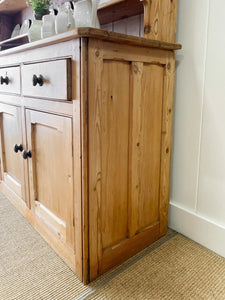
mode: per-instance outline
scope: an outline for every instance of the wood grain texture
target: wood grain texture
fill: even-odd
[[[101,224],[100,225],[101,219],[100,202],[101,198],[98,198],[101,194],[101,140],[98,139],[101,137],[101,131],[99,135],[100,120],[99,109],[96,105],[96,102],[101,105],[101,91],[102,87],[101,82],[102,78],[103,66],[102,52],[95,41],[93,40],[89,42],[88,61],[88,131],[90,131],[90,126],[94,126],[96,131],[95,138],[89,133],[88,147],[91,147],[91,152],[88,148],[88,158],[89,176],[88,185],[89,207],[89,276],[90,282],[100,274],[100,267],[99,265],[102,253]],[[94,169],[90,164],[94,164]],[[92,99],[89,99],[90,95]],[[92,112],[90,116],[90,111]]]
[[[82,187],[81,152],[81,88],[81,67],[80,44],[80,40],[76,40],[72,42],[74,45],[72,61],[72,98],[77,100],[73,100],[73,142],[72,140],[73,148],[73,184],[74,218],[75,240],[75,249],[76,259],[75,263],[76,267],[76,273],[79,279],[83,282],[83,230],[82,226],[83,221],[82,214]]]
[[[0,65],[1,63],[1,56],[6,56],[10,54],[23,52],[27,50],[35,49],[39,49],[40,52],[42,47],[52,45],[63,42],[82,37],[86,37],[99,39],[116,43],[131,45],[141,46],[150,48],[154,48],[170,50],[177,50],[182,48],[180,44],[169,43],[161,41],[156,40],[152,40],[145,38],[130,36],[123,34],[113,32],[100,29],[92,28],[84,27],[86,28],[77,28],[48,38],[27,44],[13,48],[0,52]],[[53,54],[53,52],[50,53]]]
[[[154,64],[132,63],[132,93],[133,97],[132,101],[131,122],[131,133],[130,174],[130,192],[131,204],[130,221],[131,227],[130,234],[131,236],[135,234],[159,220],[159,187],[160,165],[161,137],[162,111],[163,90],[164,70],[164,66]]]
[[[16,153],[14,151],[14,144],[23,145],[22,135],[21,120],[21,109],[18,107],[6,105],[1,103],[0,106],[0,129],[1,141],[0,139],[1,147],[1,176],[3,181],[20,197],[25,199],[24,173],[23,166],[23,161],[20,151]]]
[[[53,61],[23,65],[22,65],[21,69],[22,79],[22,94],[25,96],[37,97],[54,99],[59,100],[71,100],[71,59],[63,59],[61,60]],[[41,86],[37,83],[35,87],[33,84],[33,77],[34,75],[38,77],[43,76],[43,85]]]
[[[74,231],[74,213],[73,190],[73,177],[72,144],[72,120],[69,118],[28,110],[26,112],[26,119],[28,147],[32,154],[32,158],[29,158],[29,172],[30,184],[31,206],[33,212],[35,213],[37,205],[36,201],[37,201],[52,214],[52,219],[59,219],[61,223],[64,223],[66,227],[66,238],[64,241],[74,249],[74,240],[75,236]],[[51,227],[53,223],[46,220],[46,224],[63,239],[63,233],[57,232],[57,228]]]
[[[171,43],[174,43],[175,39],[176,29],[177,7],[177,0],[143,0],[144,8],[144,37],[149,39],[158,40]]]
[[[84,283],[91,281],[110,268],[123,261],[148,245],[166,232],[168,216],[169,186],[175,59],[174,54],[168,44],[95,29],[81,28],[35,43],[0,52],[0,67],[12,69],[19,66],[44,65],[47,61],[53,65],[61,60],[71,60],[71,81],[72,101],[55,101],[56,96],[45,100],[45,95],[27,96],[1,93],[0,106],[2,110],[1,132],[9,132],[8,140],[12,139],[19,127],[15,120],[20,120],[20,134],[25,150],[31,149],[32,157],[22,162],[22,172],[26,182],[20,183],[24,190],[18,193],[18,186],[13,188],[13,175],[4,171],[7,167],[7,160],[1,159],[1,178],[0,189],[6,193],[25,216],[43,235],[72,268]],[[1,145],[1,157],[5,156],[4,139]],[[13,133],[9,129],[11,120],[7,115],[13,116]]]
[[[160,49],[140,47],[134,47],[129,45],[123,44],[125,45],[119,44],[114,44],[110,42],[104,41],[99,41],[99,47],[103,47],[104,45],[104,59],[112,59],[112,54],[111,50],[113,49],[113,59],[117,60],[130,61],[142,62],[151,63],[155,62],[157,64],[161,64],[161,65],[165,64],[165,55],[166,51]]]
[[[168,212],[170,189],[170,172],[171,156],[172,140],[173,118],[174,89],[175,65],[175,53],[168,53],[166,57],[166,63],[164,80],[163,97],[163,105],[162,128],[162,132],[161,155],[161,163],[160,186],[160,237],[166,233],[168,221]]]
[[[172,51],[152,50],[122,45],[114,45],[106,42],[89,39],[88,67],[89,65],[88,93],[89,165],[89,234],[90,280],[92,280],[110,268],[138,251],[147,241],[158,239],[162,229],[167,227],[168,205],[168,191],[169,157],[163,155],[164,140],[169,138],[169,135],[165,134],[163,126],[167,126],[165,119],[165,106],[171,97],[167,76],[171,66],[168,61],[173,59]],[[146,242],[140,243],[141,236],[146,238]],[[153,227],[158,229],[150,231]]]
[[[81,38],[81,74],[81,104],[80,102],[81,110],[81,116],[80,114],[81,122],[81,157],[82,189],[82,244],[83,256],[82,260],[83,266],[83,282],[86,284],[90,282],[89,269],[89,207],[89,197],[88,193],[89,189],[88,184],[89,177],[88,170],[88,108],[88,47],[88,38]]]
[[[133,16],[143,13],[144,10],[143,5],[140,1],[141,0],[110,0],[112,1],[107,1],[99,5],[98,10],[98,16],[101,24],[105,24],[116,21]]]
[[[95,116],[100,119],[96,121],[98,127],[94,127],[91,115],[90,116],[90,126],[89,130],[91,135],[96,131],[98,136],[92,138],[101,143],[99,145],[101,153],[98,153],[101,157],[99,168],[100,177],[94,179],[90,174],[90,189],[93,189],[97,184],[101,184],[100,193],[97,197],[101,202],[101,213],[102,245],[103,249],[115,244],[127,237],[127,191],[128,175],[127,171],[128,165],[128,150],[129,90],[129,75],[130,67],[128,62],[109,61],[103,61],[102,84],[102,96],[96,101]],[[89,152],[92,153],[94,145],[90,143]],[[90,115],[93,110],[90,104]],[[90,160],[94,158],[90,154]]]
[[[71,117],[73,116],[73,102],[71,101],[64,102],[60,101],[56,101],[46,100],[35,98],[31,98],[19,97],[15,95],[11,94],[1,94],[1,103],[15,105],[13,106],[18,106],[24,108],[24,107],[29,108],[36,110],[43,111],[51,113],[63,115]]]
[[[105,250],[102,257],[101,269],[101,273],[104,273],[116,265],[117,265],[129,258],[152,243],[156,241],[159,237],[159,222],[157,222],[154,224],[146,230],[132,237],[133,238],[126,239],[119,244],[118,247],[110,248]]]
[[[75,260],[77,276],[83,282],[83,239],[82,216],[82,188],[81,179],[82,181],[81,174],[81,137],[80,106],[80,100],[75,100],[73,107],[73,179],[74,177],[73,186],[74,212],[74,224],[73,224],[75,232],[75,247],[76,261]]]
[[[28,64],[38,62],[54,61],[60,59],[71,58],[74,48],[74,43],[79,43],[79,38],[74,40],[69,40],[62,43],[49,44],[44,47],[40,47],[32,49],[26,49],[23,51],[18,52],[16,51],[24,47],[30,46],[34,43],[30,43],[20,46],[9,49],[8,50],[0,51],[0,67],[12,66],[20,64]],[[2,56],[3,53],[9,53],[10,51],[10,55],[6,55]],[[42,41],[45,39],[41,40]]]

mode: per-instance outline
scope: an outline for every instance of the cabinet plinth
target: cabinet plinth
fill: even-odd
[[[0,54],[0,73],[13,70],[10,83],[0,90],[0,143],[1,177],[0,190],[6,195],[64,260],[84,283],[88,283],[111,268],[125,260],[150,244],[166,233],[168,214],[170,174],[170,163],[175,62],[174,50],[180,45],[153,42],[140,38],[134,38],[114,33],[111,37],[107,32],[100,30],[92,30],[87,28],[59,35],[53,38],[5,51]],[[43,77],[42,84],[33,85],[33,74]],[[21,82],[16,90],[13,84],[17,82]],[[46,67],[51,64],[51,71]],[[60,69],[61,76],[56,72]]]

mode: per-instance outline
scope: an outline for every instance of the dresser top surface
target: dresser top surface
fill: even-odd
[[[12,48],[0,52],[0,57],[6,55],[13,54],[32,49],[34,49],[54,44],[71,40],[84,37],[93,38],[113,42],[124,44],[131,45],[168,50],[176,50],[181,49],[181,44],[176,44],[159,41],[128,35],[94,28],[86,27],[82,28],[78,28],[59,34],[34,42],[26,44]]]

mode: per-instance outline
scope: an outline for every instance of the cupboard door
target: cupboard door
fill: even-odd
[[[31,158],[28,157],[29,165],[30,194],[31,196],[31,208],[34,214],[38,216],[42,221],[70,247],[74,248],[73,192],[73,167],[72,144],[72,118],[29,110],[27,110],[26,115],[27,137],[28,147],[27,151],[31,151]]]
[[[171,120],[171,116],[173,93],[173,83],[174,67],[173,54],[167,51],[138,49],[133,47],[109,44],[92,40],[89,43],[88,103],[89,159],[88,163],[89,173],[89,226],[90,280],[92,280],[112,267],[126,259],[156,240],[166,232],[169,195],[169,167],[171,127],[167,126]]]
[[[21,120],[21,108],[14,106],[4,104],[0,103],[0,131],[1,137],[0,141],[1,145],[1,176],[2,181],[20,197],[25,202],[24,195],[24,176],[23,161],[22,157],[21,152],[23,145],[22,135]]]

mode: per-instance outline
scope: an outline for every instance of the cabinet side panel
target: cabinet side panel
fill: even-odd
[[[103,60],[102,88],[102,95],[99,103],[100,115],[100,129],[98,137],[100,141],[101,171],[101,209],[102,245],[103,249],[116,244],[127,237],[127,202],[128,162],[128,136],[129,114],[129,68],[130,64],[126,62],[112,61]]]
[[[130,185],[131,191],[130,195],[131,199],[131,227],[130,234],[132,235],[137,233],[155,222],[159,221],[159,188],[160,166],[161,136],[162,112],[163,87],[164,69],[164,65],[133,63],[132,68],[133,95],[131,127],[131,168],[130,167],[131,178]]]
[[[163,108],[162,131],[161,159],[160,189],[160,237],[166,233],[168,220],[168,208],[169,204],[170,184],[170,171],[171,157],[172,139],[173,117],[174,87],[175,65],[175,57],[174,52],[167,56],[166,63],[164,82],[163,95]]]
[[[95,52],[89,51],[95,58],[89,66],[89,167],[89,195],[90,199],[89,203],[90,219],[90,267],[92,274],[96,274],[100,272],[99,267],[96,263],[108,247],[112,247],[118,244],[123,240],[127,238],[128,232],[128,145],[129,119],[129,102],[130,94],[129,90],[130,72],[130,63],[128,62],[101,59],[101,54],[99,50]],[[99,233],[96,240],[96,233]]]
[[[98,200],[98,210],[99,208],[98,222],[101,229],[101,240],[103,249],[116,244],[127,237],[127,203],[128,163],[128,136],[129,114],[129,63],[109,60],[104,60],[102,63],[102,89],[97,98],[90,100],[89,105],[89,111],[90,121],[89,125],[90,139],[89,151],[90,181],[90,192],[91,196]]]
[[[172,63],[173,53],[168,51],[152,50],[124,45],[120,45],[89,39],[88,48],[88,154],[89,236],[89,269],[91,281],[101,274],[128,258],[159,238],[160,234],[165,233],[167,223],[169,178],[169,159],[171,135],[172,98],[174,67]]]

